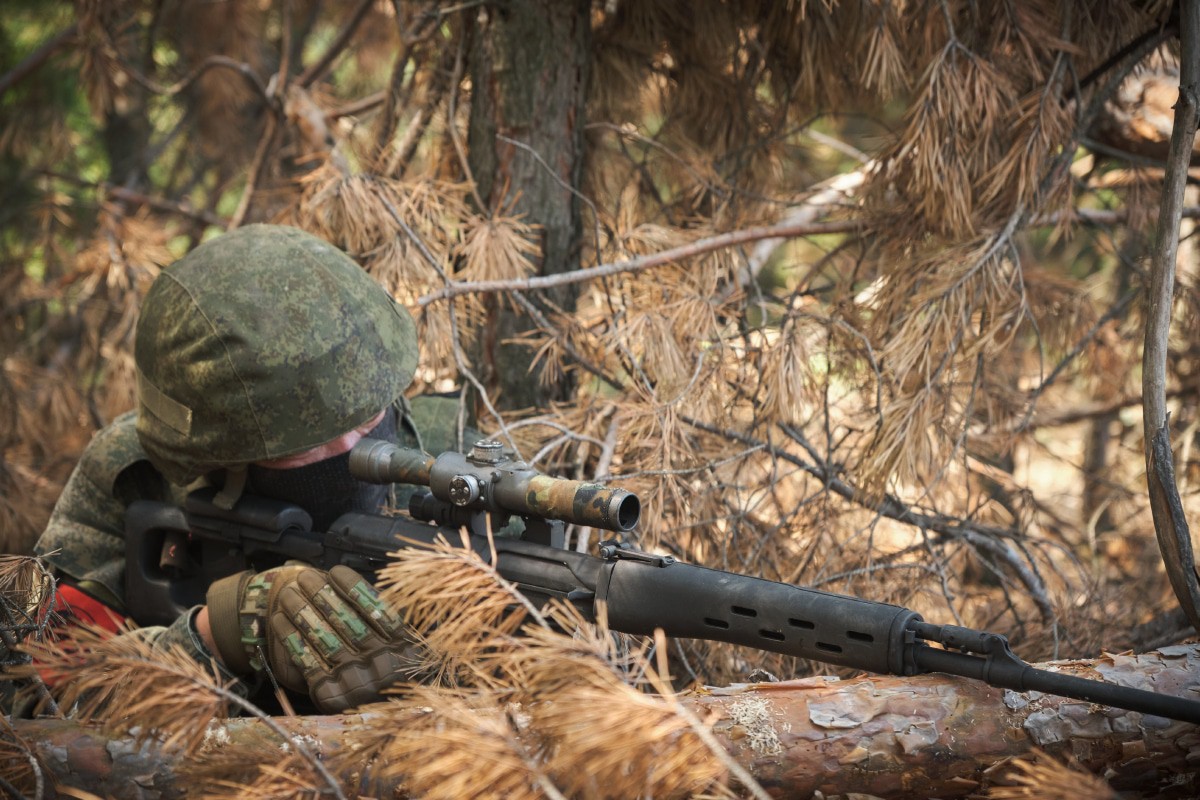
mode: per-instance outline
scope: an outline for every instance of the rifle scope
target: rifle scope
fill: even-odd
[[[621,532],[631,531],[640,518],[640,501],[634,493],[593,483],[549,477],[518,460],[497,441],[486,440],[476,443],[468,455],[449,451],[435,457],[420,451],[373,439],[363,439],[350,452],[350,471],[358,479],[373,483],[403,483],[427,486],[437,499],[460,508],[560,520],[570,523]]]

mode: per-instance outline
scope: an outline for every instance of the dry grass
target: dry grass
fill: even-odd
[[[1008,763],[1005,768],[996,767],[991,771],[998,775],[981,796],[990,800],[1022,800],[1026,798],[1038,798],[1042,800],[1115,800],[1118,796],[1110,786],[1100,778],[1073,765],[1065,763],[1039,751],[1027,758],[1016,759]]]
[[[228,687],[217,683],[210,672],[184,652],[154,649],[137,634],[113,636],[106,631],[75,627],[69,640],[55,637],[25,643],[24,650],[38,666],[13,667],[9,675],[22,680],[35,670],[54,688],[59,706],[72,709],[72,715],[81,721],[102,721],[111,730],[140,739],[157,735],[168,749],[180,748],[184,754],[194,754],[201,747],[209,722],[225,717],[230,701]]]

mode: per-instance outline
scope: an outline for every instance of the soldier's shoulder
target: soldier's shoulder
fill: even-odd
[[[82,455],[78,467],[96,486],[110,493],[122,472],[134,464],[148,461],[148,457],[141,445],[136,432],[137,413],[132,411],[118,417],[95,434]]]

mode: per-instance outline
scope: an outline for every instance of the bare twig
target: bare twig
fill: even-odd
[[[295,80],[298,85],[306,88],[323,75],[335,58],[343,52],[360,24],[373,4],[375,0],[362,0],[352,13],[350,19],[324,53],[321,58],[305,69]]]
[[[38,68],[65,43],[77,34],[78,28],[77,24],[73,24],[46,41],[27,56],[11,70],[0,77],[0,98],[4,95],[10,88]]]
[[[595,204],[592,200],[566,181],[548,164],[543,156],[527,143],[516,140],[501,134],[496,134],[496,139],[519,149],[529,154],[548,176],[564,190],[575,197],[591,210],[594,228],[595,246],[597,254],[601,251],[602,243],[599,224],[600,216]]]
[[[593,363],[577,350],[565,335],[545,317],[540,310],[520,292],[512,292],[512,298],[533,320],[544,331],[558,340],[559,344],[567,354],[571,356],[580,366],[593,375],[611,386],[620,389],[622,384],[617,378],[609,374]]]
[[[680,419],[693,427],[754,447],[762,448],[774,457],[792,464],[820,480],[835,494],[881,516],[953,539],[962,540],[979,550],[985,551],[1008,566],[1026,588],[1045,621],[1053,625],[1055,616],[1044,582],[1006,541],[1017,537],[1015,530],[985,525],[961,518],[918,512],[895,497],[887,494],[878,499],[850,484],[836,475],[836,467],[817,459],[815,463],[810,463],[795,455],[756,438],[736,431],[720,429],[681,414]],[[813,455],[816,451],[800,432],[784,424],[778,424],[782,431]]]
[[[490,216],[496,211],[488,207],[484,202],[480,194],[463,145],[459,136],[457,121],[457,101],[464,68],[465,35],[459,35],[449,90],[446,129],[457,157],[460,169],[462,170],[480,213]]]
[[[384,104],[376,137],[376,158],[381,164],[393,136],[397,122],[397,109],[401,103],[405,75],[412,58],[412,47],[407,37],[401,35],[400,44],[393,65],[387,88],[383,94]],[[397,0],[392,0],[398,24],[400,20],[401,5]]]
[[[266,157],[275,135],[277,125],[275,113],[271,113],[267,118],[266,125],[247,175],[247,181],[237,208],[227,225],[227,230],[233,230],[241,226],[249,209],[250,203],[258,182],[261,171],[266,161]]]
[[[185,90],[209,70],[215,68],[229,69],[239,73],[264,101],[270,102],[270,96],[267,88],[250,65],[222,55],[212,55],[207,58],[190,73],[172,85],[165,85],[153,80],[127,64],[121,63],[121,69],[142,86],[153,93],[168,96],[173,96]]]
[[[166,198],[156,197],[109,184],[102,184],[97,187],[103,190],[108,196],[136,206],[145,206],[161,212],[169,213],[190,218],[211,226],[223,227],[227,226],[227,221],[221,217],[206,210],[191,208],[187,203],[186,199],[181,202],[174,202]]]
[[[206,210],[191,207],[186,198],[181,201],[175,201],[168,198],[149,195],[104,181],[98,182],[87,181],[75,175],[49,170],[38,170],[36,174],[67,182],[76,186],[95,190],[102,196],[110,197],[135,206],[145,206],[154,210],[190,218],[208,225],[224,228],[227,224],[227,220]]]
[[[1016,530],[986,525],[963,519],[939,514],[928,514],[916,511],[895,497],[885,494],[880,500],[870,500],[868,494],[837,476],[835,467],[824,462],[810,463],[792,453],[780,449],[769,443],[739,432],[715,427],[681,414],[680,419],[690,425],[706,432],[731,439],[751,448],[764,450],[774,457],[790,463],[823,482],[836,494],[884,517],[951,538],[959,538],[968,530],[985,537],[1007,539],[1017,536]],[[784,433],[812,452],[811,447],[800,433],[789,426],[780,425]]]
[[[502,434],[514,451],[520,455],[520,449],[508,429],[507,424],[488,396],[485,387],[468,367],[460,345],[455,311],[452,304],[450,311],[452,334],[452,350],[458,371],[472,384],[478,393],[480,399],[499,426]],[[452,283],[442,266],[433,255],[423,240],[403,219],[390,201],[385,197],[381,197],[381,201],[392,218],[418,250],[429,265],[448,285]]]
[[[803,224],[813,222],[828,212],[829,208],[843,201],[864,183],[868,175],[874,171],[875,166],[869,162],[861,168],[852,172],[840,174],[822,183],[817,191],[788,212],[783,221],[787,223]],[[759,274],[774,252],[787,240],[783,237],[774,237],[758,241],[748,257],[747,272],[742,281],[745,286],[757,280]]]
[[[1028,405],[1025,418],[1019,428],[1024,428],[1032,417],[1037,402],[1043,394],[1072,362],[1080,355],[1099,333],[1106,323],[1124,314],[1126,308],[1136,296],[1137,290],[1130,289],[1113,304],[1079,340],[1037,387],[1030,392],[1027,401]]]
[[[867,227],[864,221],[849,219],[825,222],[786,222],[771,226],[755,227],[718,235],[652,254],[565,273],[516,279],[469,282],[450,281],[441,289],[418,298],[417,305],[423,307],[437,301],[463,295],[495,293],[509,291],[534,291],[562,286],[623,273],[634,273],[673,263],[705,253],[754,241],[829,234],[863,232]],[[1081,209],[1073,212],[1080,219],[1095,224],[1116,224],[1127,218],[1126,212],[1110,212]],[[1011,215],[1005,228],[993,240],[993,245],[981,261],[994,254],[998,243],[1008,242],[1023,214]],[[1052,226],[1061,222],[1061,214],[1041,215],[1032,221],[1033,226]],[[1200,208],[1189,208],[1184,210],[1189,217],[1200,217]]]
[[[387,92],[382,90],[326,112],[326,119],[330,120],[359,115],[372,110],[383,104],[386,100]]]
[[[1166,405],[1168,342],[1173,305],[1173,290],[1184,189],[1200,110],[1200,2],[1193,1],[1179,4],[1181,26],[1180,87],[1171,138],[1157,233],[1151,263],[1151,282],[1148,296],[1143,363],[1143,419],[1148,488],[1156,535],[1170,581],[1178,600],[1194,626],[1200,629],[1200,581],[1197,576],[1190,532],[1175,479]]]
[[[280,66],[274,80],[274,93],[268,91],[263,94],[266,100],[267,121],[248,172],[247,181],[237,208],[228,225],[228,231],[241,226],[247,214],[277,131],[281,110],[277,99],[287,97],[288,83],[288,60],[290,53],[290,0],[285,0],[283,7],[283,36]]]
[[[437,301],[467,294],[494,293],[513,290],[533,291],[589,281],[593,279],[617,274],[637,272],[675,262],[711,251],[772,237],[801,236],[856,232],[864,230],[864,224],[856,219],[821,223],[790,224],[749,228],[699,240],[686,245],[635,258],[570,272],[544,276],[533,276],[521,279],[468,282],[451,281],[442,289],[419,298],[416,303],[422,307]]]

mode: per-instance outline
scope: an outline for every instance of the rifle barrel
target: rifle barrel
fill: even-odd
[[[1073,675],[1036,668],[1022,662],[995,661],[976,655],[938,649],[922,644],[916,644],[913,653],[916,665],[922,672],[939,672],[980,680],[994,686],[1023,692],[1034,691],[1072,698],[1196,724],[1200,724],[1200,701],[1082,678]]]

